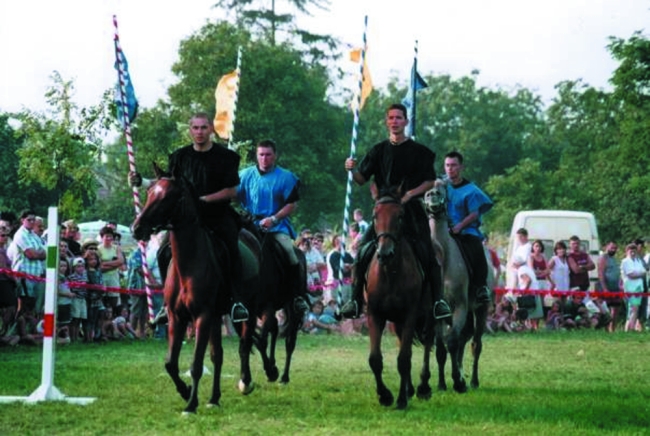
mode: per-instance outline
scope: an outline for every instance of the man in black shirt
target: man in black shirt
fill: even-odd
[[[196,113],[190,120],[189,131],[194,143],[177,150],[169,156],[168,172],[173,178],[189,180],[200,202],[199,211],[201,222],[212,231],[214,236],[225,243],[229,256],[229,274],[225,278],[230,281],[230,286],[234,303],[231,313],[232,322],[242,322],[248,319],[248,311],[241,301],[242,264],[238,246],[239,225],[236,213],[230,204],[232,199],[236,197],[237,187],[240,181],[238,171],[240,158],[237,153],[211,141],[212,122],[206,113]],[[143,179],[137,174],[130,174],[130,183],[136,187]]]
[[[422,198],[425,192],[433,187],[436,176],[434,166],[435,154],[425,146],[414,141],[405,135],[405,128],[408,124],[407,109],[401,104],[392,104],[387,111],[385,121],[389,131],[389,138],[375,145],[361,161],[357,167],[356,159],[348,158],[345,163],[345,169],[352,172],[354,181],[361,186],[373,178],[378,190],[401,184],[403,192],[402,203],[404,207],[405,232],[411,243],[425,271],[425,280],[432,289],[434,305],[434,316],[438,319],[451,317],[451,311],[448,305],[442,298],[442,289],[432,284],[436,282],[434,274],[441,274],[440,267],[435,260],[430,234],[428,219],[422,203]],[[345,317],[352,318],[360,316],[363,299],[364,277],[373,250],[367,250],[368,244],[372,244],[375,238],[374,226],[372,224],[363,235],[356,261],[352,299],[342,307],[341,314]]]

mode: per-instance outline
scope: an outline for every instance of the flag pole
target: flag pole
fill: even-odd
[[[367,30],[368,16],[364,16],[364,28],[363,32],[360,64],[358,76],[358,88],[356,96],[356,103],[354,106],[354,117],[350,147],[350,158],[356,158],[356,143],[358,134],[359,118],[361,102],[361,97],[363,85],[364,70],[367,45]],[[351,196],[352,192],[353,176],[352,172],[348,172],[346,191],[343,225],[341,241],[340,278],[342,282],[344,267],[344,259],[346,252],[346,242],[349,231],[349,212],[351,205]],[[337,289],[337,306],[339,311],[342,303],[342,294],[340,283]]]
[[[123,54],[119,39],[118,26],[116,15],[113,15],[115,52],[118,75],[118,88],[120,101],[122,106],[122,120],[126,142],[129,167],[130,172],[136,172],[136,168],[133,147],[130,122],[127,102],[126,79],[126,68],[123,62]],[[149,321],[152,322],[154,318],[152,291],[149,284],[151,283],[151,275],[146,258],[146,242],[140,240],[138,244],[142,259],[142,264],[145,281],[145,286],[147,301]],[[138,187],[133,186],[132,191],[136,217],[141,213],[141,206]]]
[[[236,80],[235,93],[233,105],[232,120],[232,126],[228,142],[228,148],[232,150],[233,148],[233,139],[235,126],[236,114],[238,100],[239,88],[241,73],[241,66],[242,50],[241,45],[238,48],[237,56],[236,69]]]
[[[414,60],[411,73],[411,81],[410,83],[412,95],[412,114],[409,123],[410,136],[415,140],[416,132],[416,113],[417,107],[416,102],[417,88],[417,69],[418,47],[418,40],[415,40],[414,51]]]

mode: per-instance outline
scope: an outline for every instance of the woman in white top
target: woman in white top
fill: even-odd
[[[566,244],[562,241],[557,241],[554,246],[554,256],[549,261],[547,266],[550,273],[549,277],[550,287],[551,290],[562,291],[567,291],[570,289],[569,278],[570,271],[568,263],[567,250]],[[545,298],[545,303],[550,303],[551,306],[556,299],[552,297],[547,302]]]
[[[639,293],[643,292],[643,282],[646,276],[646,271],[642,261],[637,256],[637,247],[634,243],[626,246],[626,256],[621,263],[621,276],[623,280],[623,284],[624,292],[629,293]],[[636,330],[638,311],[641,301],[641,296],[630,296],[628,299],[628,320],[625,331]]]

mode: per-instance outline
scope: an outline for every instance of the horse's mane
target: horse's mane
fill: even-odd
[[[397,201],[400,201],[402,196],[402,184],[397,186],[393,185],[394,186],[387,186],[382,188],[377,191],[376,200],[378,201],[382,199],[387,198]]]

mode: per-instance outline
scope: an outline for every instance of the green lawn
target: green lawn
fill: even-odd
[[[637,333],[608,334],[602,331],[585,331],[489,336],[485,338],[481,369],[481,388],[461,395],[451,391],[434,393],[430,401],[412,399],[406,412],[382,407],[377,402],[372,374],[367,363],[368,337],[312,336],[300,335],[294,359],[291,383],[286,386],[266,382],[257,353],[252,359],[253,376],[257,386],[251,396],[243,397],[236,388],[238,377],[237,342],[226,337],[221,409],[206,409],[212,375],[203,377],[200,394],[201,405],[196,416],[182,417],[183,403],[162,367],[167,344],[159,341],[66,346],[57,348],[56,386],[69,397],[97,397],[97,401],[87,407],[56,402],[28,405],[20,403],[1,404],[0,435],[56,434],[147,435],[172,434],[186,435],[207,434],[337,434],[480,434],[484,435],[535,434],[650,434],[650,358],[650,335]],[[28,395],[40,385],[41,349],[22,347],[0,349],[0,396]],[[396,341],[387,336],[384,342],[385,380],[397,396]],[[416,346],[413,359],[414,382],[418,380],[423,350]],[[182,353],[182,368],[188,369],[192,351],[188,345]],[[436,388],[437,378],[434,374],[432,388]],[[433,363],[432,372],[437,375],[437,367]],[[472,368],[468,359],[464,368]]]

